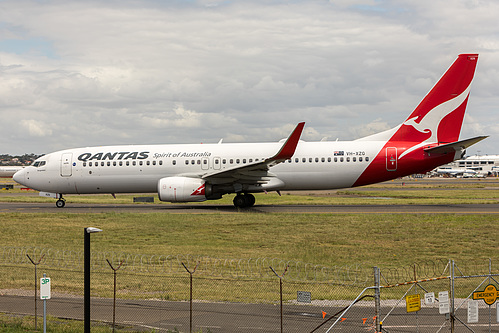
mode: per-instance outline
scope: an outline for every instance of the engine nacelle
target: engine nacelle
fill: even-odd
[[[206,195],[206,185],[204,180],[196,178],[180,177],[167,177],[159,180],[158,185],[158,196],[161,201],[174,202],[199,202],[207,200]]]

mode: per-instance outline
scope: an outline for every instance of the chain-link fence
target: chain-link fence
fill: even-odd
[[[499,273],[490,260],[486,260],[457,264],[448,260],[437,260],[395,269],[362,265],[331,267],[266,258],[236,260],[184,255],[170,256],[93,252],[91,258],[91,319],[95,321],[133,327],[137,330],[171,332],[331,332],[339,330],[347,332],[499,332],[496,302],[486,304],[483,298],[498,288],[497,277]],[[51,278],[52,298],[47,301],[48,314],[55,317],[83,320],[83,253],[65,250],[26,248],[0,248],[0,312],[35,315],[35,302],[38,302],[37,313],[40,317],[41,301],[35,299],[35,266],[38,280],[44,272]],[[448,292],[448,312],[442,310],[444,299],[442,292]]]

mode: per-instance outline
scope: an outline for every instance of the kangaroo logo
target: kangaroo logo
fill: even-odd
[[[422,142],[408,149],[399,156],[399,159],[411,152],[425,145],[439,142],[438,137],[438,129],[442,120],[454,111],[464,103],[469,94],[471,83],[461,94],[435,107],[423,116],[419,115],[408,119],[401,125],[411,126],[420,133],[429,134],[431,135]]]
[[[200,195],[205,195],[205,184],[202,184],[201,186],[196,189],[192,194],[191,192],[191,196]]]

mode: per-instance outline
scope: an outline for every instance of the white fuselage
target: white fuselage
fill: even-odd
[[[158,182],[161,178],[173,176],[201,177],[205,174],[219,170],[226,170],[264,159],[274,154],[280,147],[281,143],[247,143],[243,144],[201,144],[112,146],[71,149],[48,154],[39,159],[43,165],[27,167],[22,174],[16,175],[16,180],[36,190],[48,192],[68,194],[104,193],[152,193],[157,191]],[[270,172],[284,183],[278,190],[303,190],[344,188],[352,186],[383,146],[383,141],[315,142],[300,142],[292,158],[271,168]]]

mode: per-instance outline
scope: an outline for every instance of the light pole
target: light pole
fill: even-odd
[[[90,250],[90,234],[93,233],[100,232],[103,230],[96,228],[92,227],[84,228],[84,333],[90,333],[90,257],[91,259]]]

